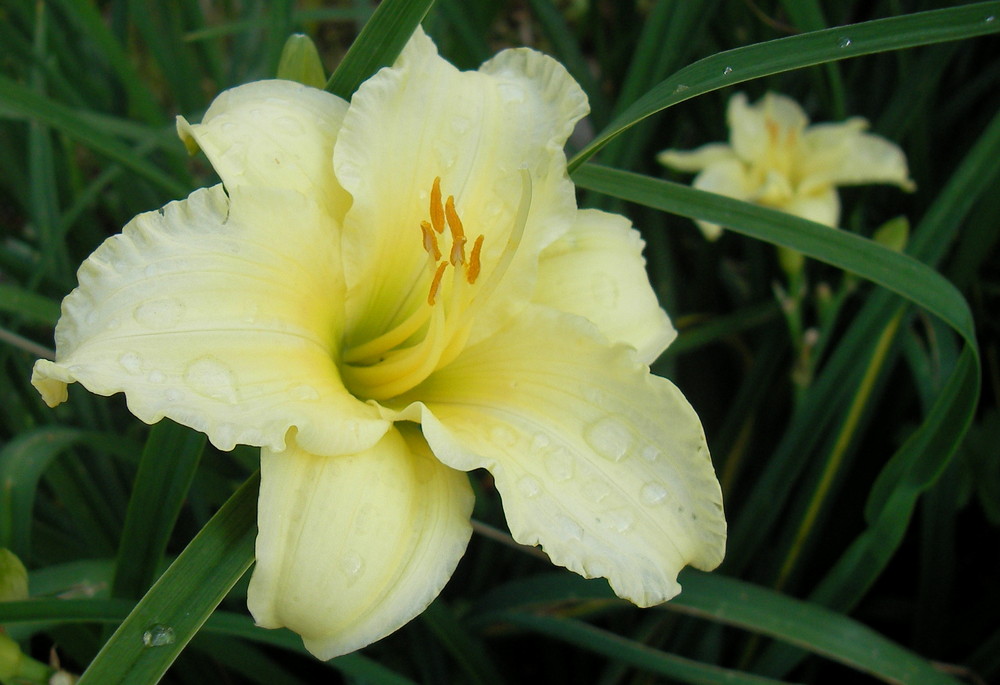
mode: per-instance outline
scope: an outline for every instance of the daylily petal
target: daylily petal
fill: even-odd
[[[421,246],[420,222],[428,218],[429,192],[437,176],[444,196],[452,195],[470,243],[482,233],[482,277],[484,281],[504,250],[522,194],[521,168],[529,170],[532,182],[531,211],[520,247],[503,288],[517,287],[527,299],[533,286],[530,271],[541,248],[569,228],[575,209],[574,189],[565,172],[563,145],[575,122],[587,112],[586,97],[561,65],[537,52],[520,50],[503,52],[477,72],[461,72],[439,57],[433,44],[419,28],[394,66],[378,72],[355,92],[335,149],[334,164],[337,177],[355,201],[345,220],[344,262],[348,286],[350,330],[363,340],[384,332],[404,318],[427,294],[426,255]]]
[[[737,93],[730,98],[727,111],[727,117],[730,130],[730,143],[738,156],[746,162],[757,162],[774,153],[774,148],[795,140],[808,124],[808,118],[800,106],[792,99],[779,94],[768,93],[757,103],[749,105],[745,93]]]
[[[360,648],[396,630],[424,610],[450,578],[470,539],[473,496],[466,475],[442,465],[430,455],[416,428],[389,431],[375,447],[356,455],[321,457],[302,450],[292,442],[283,454],[262,449],[259,531],[256,546],[257,563],[248,590],[248,606],[258,624],[270,628],[286,626],[302,635],[306,648],[321,659],[328,659]]]
[[[840,215],[840,204],[839,197],[834,187],[830,186],[821,189],[811,194],[798,194],[780,208],[785,211],[796,216],[829,226],[834,227],[838,226]]]
[[[212,103],[200,124],[190,124],[182,117],[178,117],[178,133],[189,147],[203,150],[228,190],[241,186],[256,186],[296,190],[322,204],[334,216],[342,218],[351,200],[336,180],[331,162],[334,144],[348,105],[344,100],[329,93],[294,82],[281,80],[263,80],[223,91]]]
[[[751,179],[746,167],[740,160],[730,159],[713,164],[709,166],[696,176],[692,183],[695,188],[742,200],[750,200],[757,189]],[[714,240],[721,236],[722,229],[720,225],[698,220],[697,224],[707,239]]]
[[[799,186],[801,191],[808,192],[825,185],[852,185],[872,183],[891,183],[911,191],[915,187],[909,176],[905,155],[898,146],[882,137],[864,132],[868,125],[864,119],[855,118],[838,124],[821,124],[810,127],[804,137],[804,156],[800,163],[800,173],[803,179]]]
[[[424,435],[438,459],[456,469],[488,468],[496,480],[511,533],[521,544],[541,544],[553,561],[586,577],[607,577],[616,593],[643,607],[662,602],[680,592],[675,576],[686,563],[702,569],[713,569],[723,558],[726,528],[721,505],[721,492],[712,467],[700,422],[688,403],[670,382],[650,374],[627,346],[608,346],[592,325],[580,318],[539,307],[527,309],[493,337],[465,350],[452,364],[438,371],[411,394],[420,401],[401,408],[400,418],[421,418]]]
[[[535,302],[587,318],[612,342],[624,343],[634,347],[643,363],[651,363],[676,338],[676,331],[660,305],[647,277],[642,251],[645,244],[638,233],[624,216],[593,210],[580,210],[571,231],[544,250],[540,259]]]
[[[101,396],[124,391],[130,411],[149,424],[166,416],[205,433],[219,449],[229,449],[239,442],[282,450],[289,427],[296,427],[298,444],[318,453],[356,452],[374,444],[388,427],[369,407],[346,393],[332,357],[342,315],[343,286],[338,272],[339,257],[328,220],[310,200],[295,192],[262,188],[230,190],[229,200],[219,185],[133,219],[120,234],[109,239],[79,268],[79,287],[66,297],[56,330],[57,362],[37,361],[32,380],[51,407],[67,399],[66,383],[77,381]]]
[[[670,149],[662,151],[657,155],[657,159],[661,164],[682,172],[697,172],[715,163],[730,160],[738,159],[732,147],[723,143],[711,143],[691,151]]]

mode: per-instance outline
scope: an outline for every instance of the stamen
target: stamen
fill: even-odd
[[[430,197],[430,212],[431,222],[434,229],[439,234],[443,233],[445,226],[445,211],[442,202],[442,196],[440,186],[440,177],[436,177],[433,182]]]
[[[484,235],[480,234],[477,238],[472,249],[466,273],[466,279],[469,284],[474,284],[481,270],[481,263],[480,258],[481,250],[484,239]]]
[[[448,225],[451,230],[453,241],[450,258],[452,265],[457,266],[465,263],[465,256],[464,247],[467,240],[464,234],[463,226],[454,205],[454,196],[449,196],[445,205],[445,214]]]
[[[448,262],[442,262],[438,267],[436,271],[430,287],[427,300],[428,304],[433,306],[435,304],[435,300],[440,290],[442,278]]]
[[[435,234],[430,223],[426,221],[421,221],[421,228],[423,235],[423,245],[425,250],[433,259],[436,263],[441,258],[441,254]]]

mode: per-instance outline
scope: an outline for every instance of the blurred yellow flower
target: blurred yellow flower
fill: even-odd
[[[721,561],[726,540],[721,498],[698,417],[674,385],[649,373],[648,365],[676,335],[646,278],[640,236],[622,216],[577,208],[562,149],[576,122],[587,113],[586,97],[560,64],[530,49],[505,50],[475,72],[460,72],[438,56],[434,44],[419,30],[393,67],[379,71],[348,101],[287,80],[250,83],[219,95],[199,125],[178,121],[183,140],[206,153],[223,183],[136,218],[85,261],[56,330],[57,361],[37,361],[32,381],[51,406],[61,403],[75,380],[99,395],[124,392],[131,412],[149,424],[166,416],[206,433],[220,450],[240,443],[262,446],[257,562],[249,589],[249,607],[260,626],[292,628],[316,656],[330,659],[385,636],[424,610],[451,576],[469,540],[473,495],[465,471],[488,468],[502,497],[510,531],[521,544],[541,544],[553,561],[588,577],[605,576],[619,595],[647,607],[678,593],[677,572],[686,564],[709,570]]]
[[[665,150],[656,157],[661,164],[683,172],[698,172],[693,187],[773,208],[829,226],[837,226],[840,218],[840,203],[835,186],[880,183],[896,184],[907,191],[915,187],[909,177],[905,156],[898,146],[877,135],[865,133],[869,122],[857,116],[840,123],[810,125],[806,114],[794,100],[780,94],[768,93],[755,104],[749,105],[745,94],[737,93],[729,100],[727,117],[730,133],[729,144],[712,143],[692,151]],[[714,240],[721,234],[722,227],[707,222],[697,221],[706,238]]]

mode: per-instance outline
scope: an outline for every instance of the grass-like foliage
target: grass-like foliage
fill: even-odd
[[[1,0],[0,9],[0,540],[29,570],[30,599],[0,602],[0,641],[45,664],[52,654],[84,683],[410,683],[753,683],[798,682],[980,683],[1000,681],[998,550],[1000,538],[1000,329],[996,315],[1000,301],[1000,59],[1000,1],[961,5],[941,0],[552,0],[418,1],[264,2]],[[685,571],[677,600],[643,611],[616,598],[606,584],[558,571],[506,539],[502,508],[487,473],[473,472],[478,533],[446,590],[417,621],[360,652],[323,663],[308,655],[292,632],[257,629],[245,611],[246,573],[253,561],[257,455],[250,447],[220,453],[199,434],[167,421],[150,428],[130,416],[121,397],[99,398],[73,387],[69,403],[50,411],[28,382],[34,358],[51,356],[60,299],[74,287],[79,263],[132,217],[216,181],[203,157],[189,157],[174,130],[176,114],[197,122],[213,97],[225,88],[274,75],[288,35],[305,32],[317,42],[332,92],[344,97],[397,54],[419,21],[454,65],[472,69],[502,47],[529,45],[559,58],[588,93],[592,112],[571,139],[571,169],[583,205],[623,212],[642,230],[651,280],[681,334],[653,369],[677,382],[702,417],[725,496],[730,532],[727,560],[714,574]],[[795,97],[817,122],[861,116],[906,152],[916,192],[872,185],[842,190],[842,231],[695,189],[654,162],[657,151],[726,140],[725,102],[740,89],[755,100],[769,90]],[[909,228],[904,247],[888,246],[877,229],[902,216]],[[775,245],[806,255],[803,270],[791,276],[780,267]],[[728,227],[718,242],[705,241],[692,218]]]

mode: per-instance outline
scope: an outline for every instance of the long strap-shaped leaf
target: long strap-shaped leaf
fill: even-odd
[[[198,534],[133,610],[98,654],[80,679],[81,685],[102,685],[106,683],[129,682],[156,683],[222,599],[252,564],[256,531],[255,520],[259,475],[255,474],[235,493]]]
[[[590,143],[569,162],[569,169],[573,171],[615,137],[652,114],[699,95],[756,78],[846,58],[1000,32],[1000,2],[993,1],[878,20],[797,35],[718,53],[687,66],[660,83],[618,116]]]
[[[435,0],[385,0],[378,7],[359,35],[326,85],[326,90],[348,101],[356,89],[377,70],[392,63],[399,54],[414,31],[432,6]]]

